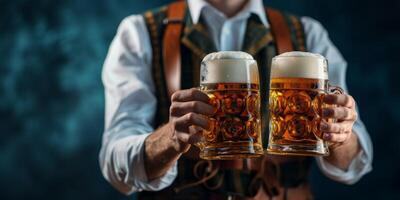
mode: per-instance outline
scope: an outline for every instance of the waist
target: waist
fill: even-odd
[[[199,199],[209,199],[213,197],[237,197],[243,198],[254,197],[262,189],[270,198],[275,197],[282,196],[282,192],[297,190],[304,187],[307,183],[308,173],[311,162],[311,157],[280,157],[267,155],[267,157],[253,160],[214,161],[192,159],[185,157],[181,158],[178,163],[178,175],[172,185],[162,191],[154,192],[146,192],[139,195],[142,199],[146,199],[146,196],[151,197],[159,196],[162,198],[171,197],[178,199],[186,199],[190,198]],[[311,191],[308,189],[303,191],[308,194]]]
[[[231,195],[243,197],[250,197],[255,195],[261,187],[271,196],[279,195],[279,191],[283,188],[295,188],[307,182],[309,168],[311,163],[310,157],[284,157],[266,155],[266,156],[255,159],[231,160],[212,161],[200,160],[185,157],[179,160],[178,177],[173,187],[175,193],[194,191],[200,188],[212,194],[223,195]]]

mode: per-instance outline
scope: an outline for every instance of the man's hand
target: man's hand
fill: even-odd
[[[215,108],[209,104],[209,97],[202,92],[193,88],[191,89],[178,91],[173,94],[171,98],[170,117],[169,123],[172,129],[171,132],[171,136],[175,144],[175,149],[179,152],[186,152],[190,147],[190,145],[196,143],[199,139],[199,128],[202,129],[208,130],[210,125],[209,120],[203,115],[210,115],[215,112]]]
[[[328,104],[335,105],[335,107],[324,108],[322,111],[323,118],[333,118],[337,122],[331,123],[326,121],[321,123],[320,128],[323,133],[323,140],[327,141],[331,143],[330,148],[330,156],[326,157],[327,160],[341,169],[346,170],[350,164],[353,158],[355,157],[359,150],[359,146],[357,137],[353,133],[352,129],[354,124],[357,119],[358,114],[355,108],[355,102],[353,98],[349,95],[345,94],[329,94],[324,97],[324,102]]]
[[[324,140],[331,142],[338,145],[342,144],[347,142],[350,137],[352,133],[352,128],[357,118],[357,113],[355,107],[355,102],[353,98],[349,95],[343,94],[335,95],[337,94],[329,94],[324,97],[324,102],[328,104],[335,105],[337,107],[323,108],[322,114],[324,118],[333,118],[337,122],[333,123],[322,122],[320,126],[320,130],[324,132],[323,137]]]
[[[145,141],[145,163],[147,175],[149,180],[159,177],[165,174],[179,158],[181,154],[189,150],[191,144],[195,143],[199,138],[199,129],[209,129],[209,120],[204,115],[213,114],[215,111],[213,107],[208,104],[209,100],[208,96],[200,91],[193,88],[194,89],[183,90],[175,92],[171,97],[170,118],[168,123],[156,130],[147,137]]]

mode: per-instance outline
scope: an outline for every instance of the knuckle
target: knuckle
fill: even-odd
[[[177,107],[176,103],[172,103],[170,107],[170,113],[172,114],[176,114],[178,110],[178,105]]]
[[[189,114],[188,112],[186,119],[188,122],[192,122],[195,118],[195,114],[191,112]]]
[[[198,105],[199,107],[198,102],[194,101],[190,103],[190,107],[192,111],[195,111],[198,107]]]
[[[171,102],[177,101],[179,98],[179,92],[178,91],[174,92],[171,96]]]
[[[331,123],[326,123],[326,130],[329,130],[327,131],[332,130],[333,126]]]
[[[327,123],[327,130],[330,131],[334,132],[337,127],[336,128],[336,124],[332,123]]]
[[[189,95],[193,97],[194,96],[196,95],[197,91],[195,88],[191,88],[189,91]]]
[[[336,117],[335,118],[340,116],[341,112],[341,110],[340,109],[336,107],[337,108],[331,108],[330,110],[332,117]]]
[[[341,109],[342,117],[346,119],[347,119],[351,116],[350,115],[349,109],[345,108],[342,107]]]
[[[339,119],[346,118],[347,112],[346,114],[346,110],[342,107],[338,107],[334,109],[335,111],[335,112],[334,116]]]
[[[178,121],[174,120],[171,122],[171,124],[173,129],[176,130],[176,128],[178,125]]]

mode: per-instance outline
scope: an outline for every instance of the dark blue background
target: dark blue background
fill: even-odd
[[[73,0],[65,1],[43,0],[16,0],[0,2],[0,187],[0,199],[127,199],[112,188],[103,178],[98,167],[98,156],[103,128],[104,98],[100,75],[103,61],[118,24],[125,16],[164,4],[169,1],[109,0]],[[329,32],[331,38],[341,51],[349,64],[347,79],[350,92],[357,100],[361,115],[371,135],[374,145],[374,171],[366,176],[354,186],[345,186],[331,181],[324,177],[315,169],[312,176],[313,186],[317,199],[400,199],[400,147],[400,135],[397,127],[400,123],[400,13],[400,1],[393,0],[379,1],[333,0],[329,1],[311,0],[294,1],[286,0],[267,0],[268,4],[302,15],[312,16],[322,22]]]

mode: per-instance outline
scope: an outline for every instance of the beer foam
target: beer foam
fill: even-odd
[[[271,78],[300,78],[321,79],[328,80],[328,66],[327,61],[323,55],[306,52],[294,51],[290,52],[284,53],[274,57],[272,60],[271,71]]]
[[[257,63],[250,54],[244,52],[236,51],[223,51],[211,53],[204,57],[201,64],[200,83],[248,83],[259,84],[259,77]]]
[[[245,52],[239,51],[222,51],[218,52],[214,52],[209,54],[204,57],[202,61],[205,62],[213,60],[228,59],[236,59],[253,60],[253,57],[249,54]]]

